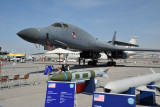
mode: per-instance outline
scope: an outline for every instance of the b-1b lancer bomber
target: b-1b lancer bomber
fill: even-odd
[[[129,57],[129,55],[123,51],[143,51],[160,52],[160,49],[154,49],[134,48],[128,48],[117,46],[115,45],[128,46],[139,46],[137,45],[128,43],[117,41],[115,40],[116,36],[116,32],[114,32],[114,35],[112,41],[106,42],[101,41],[95,38],[87,32],[84,30],[76,26],[69,24],[61,22],[60,23],[58,22],[46,27],[36,28],[31,28],[25,29],[17,33],[18,36],[25,40],[29,42],[43,45],[45,49],[52,49],[52,47],[59,47],[71,49],[75,49],[81,51],[80,56],[80,58],[85,59],[92,59],[92,61],[90,61],[89,60],[88,65],[97,65],[97,59],[101,57],[100,52],[104,52],[108,57],[111,61],[108,62],[108,65],[113,66],[111,65],[116,65],[116,62],[113,61],[113,59],[125,59]]]

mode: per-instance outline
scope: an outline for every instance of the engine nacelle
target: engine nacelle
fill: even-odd
[[[129,55],[123,51],[115,51],[110,54],[112,54],[112,58],[117,59],[125,59],[129,57]]]
[[[101,57],[101,54],[99,52],[91,51],[82,51],[82,53],[80,53],[80,57],[83,58],[85,58],[88,59],[86,58],[91,59],[89,58],[93,59],[97,59]]]
[[[123,51],[122,58],[122,59],[126,59],[129,58],[129,54],[124,52]]]

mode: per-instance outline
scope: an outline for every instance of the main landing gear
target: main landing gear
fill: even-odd
[[[107,66],[116,66],[116,62],[112,61],[114,62],[110,61],[107,63]]]
[[[111,61],[107,62],[107,66],[116,66],[116,62],[115,61],[114,62],[112,58]]]
[[[79,66],[81,64],[81,60],[83,60],[83,65],[85,65],[85,59],[83,58],[79,58]]]
[[[69,71],[70,70],[70,66],[66,64],[62,64],[62,70],[65,71]]]
[[[89,61],[88,60],[88,65],[91,66],[96,66],[98,61],[94,59],[95,60]],[[83,60],[83,65],[85,65],[85,58],[79,58],[79,66],[81,64],[81,60]]]
[[[89,61],[88,64],[90,66],[96,66],[98,61],[96,60],[92,60],[94,61]]]

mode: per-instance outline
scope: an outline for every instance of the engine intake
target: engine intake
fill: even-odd
[[[90,59],[88,58],[97,59],[101,57],[101,56],[99,52],[91,51],[82,51],[82,53],[80,53],[80,57],[83,58],[87,58]]]
[[[115,51],[110,54],[112,54],[112,58],[117,59],[125,59],[129,57],[129,55],[123,51]]]

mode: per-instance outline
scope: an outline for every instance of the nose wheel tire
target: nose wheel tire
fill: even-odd
[[[64,71],[69,71],[70,70],[70,66],[69,65],[65,65],[64,69],[66,70]]]
[[[66,71],[69,71],[70,70],[70,66],[68,65],[65,66]]]
[[[68,65],[62,65],[62,70],[65,71],[69,71],[70,70],[70,66]]]
[[[116,66],[116,62],[111,62],[110,60],[107,64],[107,66]]]
[[[95,61],[89,61],[88,64],[90,66],[96,66],[97,64],[97,60],[93,60]]]

